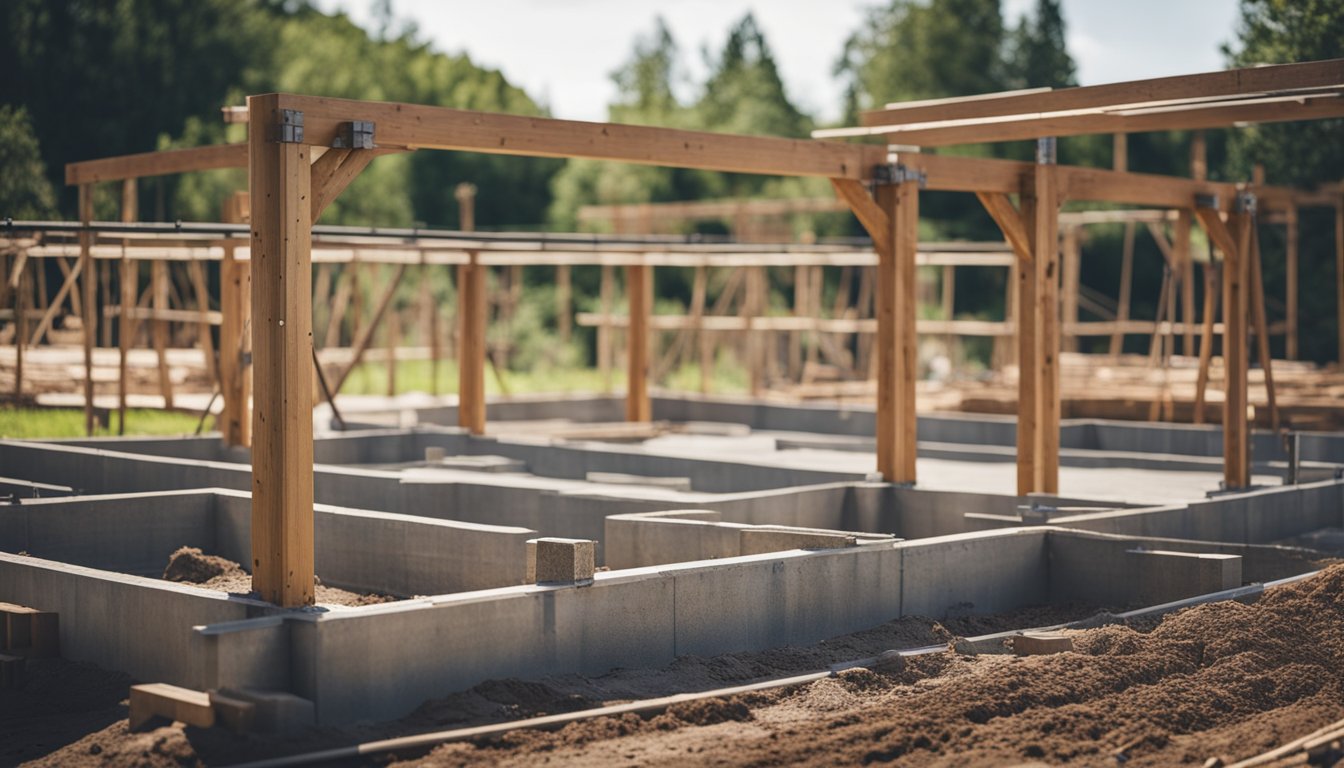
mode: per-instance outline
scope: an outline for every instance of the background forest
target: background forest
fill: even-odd
[[[435,50],[383,0],[371,29],[362,29],[343,14],[326,15],[303,0],[8,0],[0,11],[0,215],[19,219],[74,218],[75,190],[63,184],[64,163],[89,158],[243,139],[242,126],[225,126],[219,107],[242,103],[245,94],[284,91],[545,116],[545,106],[493,70],[475,65],[468,56]],[[323,216],[323,224],[457,227],[456,185],[467,181],[477,186],[476,221],[479,229],[575,230],[580,205],[737,197],[783,197],[831,194],[824,180],[781,179],[625,165],[440,152],[393,155],[373,164]],[[893,0],[873,7],[836,56],[833,75],[845,84],[844,124],[855,124],[858,111],[898,100],[967,95],[1005,89],[1076,84],[1058,0],[1039,0],[1018,25],[1006,25],[999,0]],[[797,137],[821,126],[791,100],[765,35],[749,14],[725,32],[721,47],[707,53],[708,74],[688,99],[678,98],[685,54],[662,21],[654,18],[612,77],[618,89],[608,117],[618,122]],[[1344,125],[1336,120],[1209,132],[1209,176],[1224,180],[1249,179],[1253,162],[1263,163],[1272,183],[1308,186],[1344,178]],[[1242,0],[1239,30],[1224,52],[1229,67],[1344,56],[1344,5],[1334,0]],[[1333,225],[1328,211],[1302,212],[1302,298],[1303,328],[1302,355],[1322,361],[1334,356]],[[246,185],[245,171],[215,171],[141,182],[140,209],[145,220],[214,220],[225,195]],[[514,331],[536,335],[509,359],[514,368],[592,359],[591,336],[579,335],[569,351],[550,343],[548,270],[528,270],[523,304],[537,309],[520,317]],[[999,239],[998,231],[970,197],[928,192],[921,201],[922,239]],[[1182,175],[1189,170],[1189,134],[1172,132],[1131,135],[1128,152],[1131,170]],[[1134,288],[1136,317],[1151,316],[1161,274],[1153,244],[1141,242]],[[957,283],[957,305],[1001,313],[1003,279],[969,277]],[[1060,162],[1110,167],[1111,137],[1061,139]],[[799,218],[794,227],[824,236],[861,234],[850,216],[818,214]],[[1280,228],[1265,228],[1268,294],[1282,295]],[[686,305],[688,280],[668,269],[655,287],[662,306]],[[1084,260],[1083,284],[1107,287],[1118,282],[1118,259]],[[956,148],[955,152],[1025,159],[1032,146],[1019,143]],[[576,305],[590,307],[597,290],[595,270],[575,270]],[[116,217],[116,191],[105,185],[96,202],[96,219]],[[1101,228],[1089,247],[1117,249],[1120,232]],[[452,287],[446,278],[436,289],[451,304]],[[703,231],[724,231],[713,221]]]

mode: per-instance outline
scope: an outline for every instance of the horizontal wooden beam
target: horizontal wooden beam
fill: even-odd
[[[1344,116],[1344,100],[1334,93],[1323,97],[1260,99],[1199,105],[1178,109],[1168,108],[1130,111],[1088,110],[1080,112],[1030,113],[1007,119],[997,117],[868,127],[851,131],[846,135],[879,135],[894,143],[931,147],[961,144],[1023,140],[1049,136],[1057,137],[1103,133],[1130,133],[1172,130],[1189,130],[1228,127],[1240,124],[1281,122],[1335,118]]]
[[[1237,191],[1236,185],[1166,176],[1067,166],[1059,166],[1061,198],[1071,200],[1116,203],[1178,209],[1193,207],[1197,195],[1216,196],[1221,210],[1229,210]]]
[[[248,161],[248,147],[246,143],[239,143],[150,152],[70,163],[66,165],[66,185],[75,185],[225,168],[246,168]]]
[[[348,100],[288,94],[276,95],[277,108],[303,111],[305,143],[330,147],[346,123],[357,120],[374,122],[374,141],[378,147],[457,150],[510,155],[587,158],[653,165],[769,175],[864,179],[871,175],[872,166],[884,161],[886,150],[882,147],[810,140],[724,134],[653,127],[564,120],[461,110],[422,105]]]
[[[861,116],[861,125],[872,126],[1017,115],[1186,100],[1271,94],[1298,89],[1322,88],[1344,84],[1344,58],[1331,60],[1231,70],[1026,93],[987,94],[965,99],[912,105],[907,107],[897,104],[884,109],[864,112]]]
[[[741,215],[764,216],[845,211],[849,209],[843,202],[829,197],[798,198],[684,201],[614,205],[586,205],[580,207],[577,216],[579,222],[595,222],[634,218],[655,221],[725,218]]]

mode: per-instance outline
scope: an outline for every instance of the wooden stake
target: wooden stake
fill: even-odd
[[[599,369],[602,375],[604,392],[612,392],[612,363],[613,359],[612,338],[613,330],[608,324],[598,327],[597,340],[598,349],[597,353]],[[603,264],[601,268],[600,291],[600,303],[602,314],[606,316],[611,316],[614,297],[614,271],[611,265]]]
[[[386,383],[387,396],[392,397],[396,395],[397,363],[396,355],[400,339],[400,315],[396,309],[392,309],[386,320],[386,350],[387,354]]]
[[[93,365],[92,361],[97,321],[96,314],[96,274],[91,252],[92,234],[86,230],[80,232],[80,263],[82,267],[83,313],[84,391],[84,409],[86,434],[91,436],[95,430],[94,404]],[[79,188],[79,210],[81,223],[87,227],[93,218],[92,184],[82,184]]]
[[[1132,287],[1133,263],[1135,236],[1135,222],[1126,222],[1124,232],[1121,273],[1118,298],[1116,319],[1118,323],[1122,323],[1129,319]],[[1109,353],[1111,357],[1116,357],[1122,352],[1124,336],[1118,329],[1111,337]]]
[[[486,294],[486,277],[488,268],[479,262],[479,252],[471,251],[467,263],[459,266],[458,275],[459,353],[459,425],[477,435],[484,434],[486,425],[486,401],[485,386],[486,342],[488,319],[488,298]],[[459,207],[459,227],[464,232],[474,231],[474,203],[476,188],[468,183],[460,183],[455,189],[455,199]]]
[[[573,319],[571,269],[571,265],[558,265],[556,269],[556,280],[557,328],[560,342],[567,345],[571,341]]]
[[[1249,233],[1250,283],[1252,317],[1259,361],[1262,368],[1266,390],[1267,403],[1270,413],[1271,428],[1277,431],[1280,424],[1280,417],[1277,405],[1266,313],[1264,301],[1263,269],[1258,234],[1252,214]]]
[[[166,320],[154,319],[152,323],[153,344],[157,354],[159,386],[166,410],[173,408],[173,389],[167,361],[167,348],[169,344],[169,327]],[[151,263],[152,305],[155,311],[169,309],[169,262],[156,260]]]
[[[1194,424],[1202,424],[1204,420],[1205,399],[1213,348],[1213,331],[1219,303],[1220,292],[1218,267],[1213,261],[1204,264],[1205,289],[1204,294],[1203,317],[1199,350],[1199,360],[1192,420]]]
[[[126,426],[128,387],[128,356],[132,341],[133,321],[128,310],[135,305],[138,288],[138,263],[127,257],[125,248],[129,245],[129,240],[122,240],[123,250],[119,265],[120,306],[123,310],[118,322],[119,349],[118,370],[118,435],[124,435]],[[135,179],[125,179],[122,186],[121,217],[123,222],[135,222],[138,217],[137,183]]]
[[[1181,291],[1181,301],[1184,324],[1182,353],[1188,356],[1195,355],[1194,338],[1195,318],[1196,314],[1194,276],[1194,263],[1191,242],[1191,232],[1192,218],[1189,211],[1183,209],[1178,212],[1173,237],[1173,246]]]
[[[252,292],[250,263],[236,259],[235,246],[225,242],[221,267],[221,284],[220,369],[223,406],[221,417],[221,433],[226,446],[250,446],[252,439],[252,420],[250,407],[252,372],[246,361],[250,352]],[[237,192],[223,202],[222,220],[227,223],[243,223],[246,217],[243,209],[248,197],[248,192]]]
[[[253,419],[253,485],[251,522],[253,586],[263,599],[288,607],[314,603],[312,371],[311,284],[311,190],[310,147],[273,141],[280,117],[276,95],[249,97],[249,148],[252,236],[251,260],[254,277],[252,304],[256,397]]]
[[[1286,212],[1285,253],[1285,304],[1286,318],[1285,341],[1285,357],[1289,360],[1296,360],[1298,356],[1298,338],[1299,330],[1298,307],[1298,265],[1299,251],[1298,210],[1296,205],[1289,205]]]
[[[652,309],[652,267],[645,265],[632,265],[627,267],[628,314],[630,322],[628,341],[626,419],[632,422],[649,422],[652,417],[648,386],[649,347],[650,337],[649,319]]]

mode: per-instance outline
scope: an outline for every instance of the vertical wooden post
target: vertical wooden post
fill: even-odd
[[[1113,134],[1113,170],[1119,172],[1124,172],[1128,170],[1127,153],[1128,135],[1122,132]]]
[[[1176,263],[1173,267],[1178,271],[1183,311],[1183,340],[1182,353],[1188,356],[1195,354],[1194,341],[1194,330],[1196,310],[1195,303],[1194,266],[1191,238],[1192,216],[1188,210],[1183,209],[1178,212],[1173,235],[1173,246]],[[1176,319],[1173,313],[1172,322]]]
[[[486,281],[487,267],[479,262],[479,251],[470,251],[468,262],[459,266],[458,275],[459,353],[459,425],[477,435],[484,433],[486,424],[485,373],[487,312]],[[459,206],[460,226],[463,231],[474,231],[474,206],[475,186],[464,183],[457,186],[455,196]]]
[[[651,420],[651,403],[648,390],[650,323],[652,299],[652,267],[643,263],[627,266],[627,286],[629,329],[628,341],[626,419],[632,422],[646,422]]]
[[[955,265],[948,264],[942,267],[941,272],[940,298],[942,319],[951,322],[954,318],[955,288]],[[953,346],[958,336],[949,332],[944,338],[945,351],[949,362],[954,359]]]
[[[432,280],[432,272],[428,264],[425,252],[420,251],[420,294],[419,298],[422,332],[430,351],[430,393],[436,396],[439,392],[439,369],[442,355],[438,309],[433,297]]]
[[[1035,310],[1037,327],[1034,353],[1040,366],[1038,381],[1037,436],[1035,442],[1038,457],[1035,466],[1035,490],[1050,494],[1058,494],[1060,423],[1061,419],[1059,297],[1059,255],[1058,224],[1059,194],[1057,186],[1056,147],[1054,138],[1039,139],[1032,195],[1032,218],[1028,223],[1028,233],[1035,260],[1036,303]]]
[[[598,365],[603,381],[604,392],[612,392],[612,339],[613,331],[611,321],[614,297],[614,270],[611,264],[601,264],[600,299],[601,314],[604,319],[597,331],[597,349]]]
[[[1267,404],[1270,414],[1271,428],[1278,431],[1280,420],[1273,374],[1273,363],[1270,345],[1264,293],[1263,272],[1258,233],[1253,212],[1245,214],[1251,218],[1248,253],[1250,280],[1248,286],[1250,293],[1251,316],[1255,335],[1258,358],[1261,365],[1266,390]]]
[[[311,185],[310,148],[302,144],[281,141],[280,122],[293,114],[281,110],[277,94],[249,97],[249,165],[252,269],[254,276],[252,304],[256,397],[253,420],[251,545],[254,589],[264,599],[288,607],[314,603],[312,362],[313,348],[311,320]]]
[[[31,287],[27,274],[28,270],[26,262],[21,261],[17,281],[15,296],[16,328],[15,340],[16,361],[14,391],[14,399],[15,407],[22,407],[24,393],[23,389],[24,367],[24,348],[28,336],[27,313],[27,307],[31,297]]]
[[[126,426],[128,387],[128,357],[132,339],[134,324],[131,314],[137,302],[138,284],[138,263],[127,257],[125,249],[130,243],[123,239],[123,252],[119,262],[120,314],[118,322],[119,351],[118,366],[118,435],[124,435]],[[135,179],[127,179],[122,183],[121,220],[128,223],[136,221],[138,217],[137,183]]]
[[[1344,370],[1344,195],[1336,203],[1335,218],[1336,279],[1337,297],[1337,329],[1338,335],[1337,364]]]
[[[212,327],[209,321],[209,298],[208,281],[204,263],[199,260],[188,261],[188,272],[195,296],[199,318],[198,329],[198,343],[204,356],[207,376],[211,381],[219,381],[212,335]]]
[[[1216,263],[1210,261],[1204,265],[1205,286],[1203,311],[1194,407],[1192,420],[1194,424],[1203,424],[1204,418],[1205,398],[1212,356],[1214,333],[1214,324],[1218,307],[1220,290],[1219,283],[1219,275]]]
[[[1067,327],[1061,333],[1063,351],[1076,352],[1078,348],[1078,339],[1074,332],[1079,320],[1079,296],[1081,259],[1080,235],[1078,225],[1067,227],[1063,235],[1064,269],[1061,277],[1063,284],[1063,300],[1062,307],[1064,323]]]
[[[918,182],[910,180],[900,183],[879,185],[876,190],[876,201],[886,215],[890,236],[879,247],[874,299],[878,330],[876,335],[877,383],[877,468],[887,482],[909,484],[916,483],[917,425],[915,390],[918,362],[916,279],[916,256],[918,241]]]
[[[572,283],[571,266],[567,264],[557,265],[556,280],[557,328],[559,337],[562,344],[567,344],[571,341],[573,320],[572,309]]]
[[[1224,254],[1225,260],[1223,291],[1224,319],[1224,360],[1226,387],[1223,418],[1224,438],[1225,484],[1229,489],[1246,487],[1249,483],[1249,464],[1247,410],[1248,371],[1247,336],[1250,230],[1253,218],[1245,212],[1237,211],[1229,215],[1228,225],[1235,239],[1236,250]]]
[[[749,374],[749,390],[752,397],[758,397],[762,394],[766,369],[765,362],[765,346],[764,332],[756,328],[756,319],[765,313],[766,275],[764,267],[746,266],[746,299],[742,308],[742,314],[746,322],[745,340],[746,348],[746,364]]]
[[[1289,360],[1296,360],[1298,356],[1298,335],[1299,331],[1298,308],[1298,266],[1299,252],[1298,209],[1295,203],[1290,203],[1286,211],[1285,254],[1285,303],[1286,319],[1285,342],[1285,357]]]
[[[92,233],[86,229],[82,229],[79,237],[81,273],[80,279],[83,295],[82,312],[84,367],[84,409],[86,434],[92,435],[94,431],[92,360],[96,321],[96,304],[95,289],[97,277],[91,253]],[[83,184],[79,186],[78,202],[80,221],[86,227],[91,223],[93,211],[92,184]]]
[[[1109,354],[1113,357],[1120,355],[1123,349],[1124,334],[1121,327],[1129,318],[1131,298],[1135,236],[1135,223],[1130,221],[1125,223],[1120,281],[1116,317],[1116,329],[1111,335]]]
[[[220,370],[223,407],[221,418],[221,432],[224,443],[229,446],[247,446],[251,445],[252,423],[250,408],[252,371],[245,361],[250,350],[251,282],[251,263],[238,260],[233,240],[225,241],[221,266],[221,283]],[[242,223],[246,220],[245,209],[248,193],[241,191],[224,200],[221,218],[225,223]]]
[[[170,410],[173,406],[173,391],[167,359],[167,349],[170,342],[168,321],[156,317],[152,322],[153,343],[157,356],[160,393],[164,399],[164,407]],[[168,309],[170,290],[168,269],[170,263],[156,258],[151,264],[152,307],[157,312]]]
[[[397,351],[400,341],[400,311],[395,307],[391,307],[386,320],[385,336],[386,350],[386,392],[388,397],[393,397],[396,393],[397,365]]]
[[[793,315],[799,319],[806,315],[806,304],[808,292],[807,283],[810,269],[804,265],[795,265],[794,270],[793,293]],[[788,332],[788,347],[789,351],[788,366],[788,376],[791,381],[797,381],[801,379],[803,360],[803,334],[798,330]]]

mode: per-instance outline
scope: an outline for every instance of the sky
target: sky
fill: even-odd
[[[511,83],[520,86],[562,119],[604,120],[615,93],[609,74],[629,59],[636,39],[651,32],[655,16],[662,15],[681,49],[686,78],[680,96],[691,98],[695,83],[705,80],[704,50],[720,51],[731,26],[749,11],[754,14],[775,54],[790,99],[825,124],[839,118],[843,86],[831,73],[847,37],[863,23],[866,11],[876,0],[470,0],[392,0],[394,16],[415,22],[421,36],[442,52],[465,52],[479,65],[501,70]],[[1237,21],[1237,0],[1062,0],[1069,50],[1077,65],[1080,84],[1087,85],[1224,69],[1220,46],[1233,40]],[[372,0],[317,0],[317,6],[328,12],[342,10],[367,29],[371,24]],[[1034,5],[1034,0],[1003,0],[1005,20],[1010,27]]]

